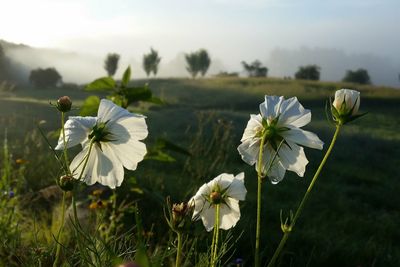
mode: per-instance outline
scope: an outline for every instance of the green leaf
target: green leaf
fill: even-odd
[[[97,96],[88,96],[84,102],[79,114],[81,115],[79,116],[92,116],[97,114],[97,111],[100,104],[100,98]]]
[[[141,101],[150,101],[148,100],[152,99],[152,93],[150,89],[146,86],[144,87],[135,87],[125,88],[121,90],[120,91],[119,93],[124,96],[128,101],[128,105],[131,103]]]
[[[104,77],[97,79],[87,85],[86,84],[85,90],[93,91],[98,90],[110,90],[114,89],[116,85],[115,80],[111,77]]]
[[[130,80],[131,76],[131,69],[129,65],[128,67],[125,71],[123,75],[123,77],[121,83],[122,87],[127,87],[128,84]]]

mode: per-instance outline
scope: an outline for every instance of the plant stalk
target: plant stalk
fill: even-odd
[[[337,126],[329,147],[318,168],[312,179],[312,180],[297,209],[292,221],[290,223],[289,230],[285,232],[275,252],[268,265],[268,267],[274,266],[276,261],[282,250],[290,234],[293,230],[296,223],[312,190],[316,181],[320,174],[336,142],[339,133],[342,125],[337,125]]]

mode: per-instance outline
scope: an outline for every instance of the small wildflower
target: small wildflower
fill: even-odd
[[[139,141],[147,137],[148,133],[145,116],[134,114],[116,105],[108,99],[102,99],[99,106],[97,117],[85,117],[73,116],[68,119],[64,126],[67,143],[67,149],[81,143],[83,149],[73,160],[69,166],[75,179],[80,179],[90,185],[98,182],[111,188],[120,186],[124,178],[124,168],[131,170],[137,169],[138,162],[142,161],[147,151],[145,144]],[[55,150],[64,150],[64,139],[61,133]],[[87,165],[81,163],[87,160]]]
[[[242,137],[238,150],[243,160],[250,165],[254,165],[258,167],[259,154],[262,138],[264,138],[263,155],[261,161],[262,171],[262,176],[267,175],[270,179],[271,183],[276,184],[280,182],[284,177],[287,170],[295,172],[298,176],[303,177],[306,170],[306,166],[308,162],[302,146],[318,149],[323,149],[323,143],[314,133],[300,129],[311,121],[311,112],[303,107],[295,96],[286,100],[283,96],[265,96],[265,101],[259,105],[260,114],[251,114],[247,125]],[[266,173],[270,164],[272,165],[268,173]],[[280,150],[277,149],[281,143]]]
[[[15,195],[14,191],[10,190],[8,194],[9,198],[13,198]]]
[[[61,112],[67,112],[71,110],[72,103],[71,99],[67,96],[61,96],[57,101],[57,106],[56,104],[57,109]]]
[[[191,199],[190,203],[194,203],[194,212],[192,218],[195,220],[201,218],[204,225],[207,231],[211,231],[214,227],[215,221],[215,206],[220,204],[220,216],[219,220],[220,224],[218,228],[227,230],[235,226],[240,218],[239,200],[244,200],[247,191],[244,185],[244,173],[241,173],[235,176],[231,174],[223,173],[208,183],[201,186],[195,196]]]
[[[93,210],[98,208],[97,202],[93,202],[89,205],[89,209],[92,209]]]

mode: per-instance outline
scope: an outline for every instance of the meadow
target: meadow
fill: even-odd
[[[160,137],[172,143],[188,153],[180,153],[178,149],[170,149],[163,160],[145,159],[134,172],[127,172],[123,185],[116,190],[120,205],[130,201],[138,204],[150,250],[155,255],[160,243],[167,252],[172,236],[164,234],[169,230],[162,212],[168,195],[174,203],[188,201],[199,187],[222,172],[233,173],[245,172],[245,184],[248,192],[245,201],[241,203],[242,218],[231,232],[233,247],[225,256],[225,266],[234,266],[235,259],[242,258],[245,266],[251,266],[254,248],[256,189],[257,175],[253,168],[243,162],[236,150],[250,114],[259,114],[259,106],[265,95],[297,96],[304,107],[312,111],[312,122],[304,128],[314,132],[325,142],[324,151],[305,149],[310,162],[304,178],[288,172],[280,184],[264,183],[262,219],[263,225],[262,245],[264,262],[273,254],[282,234],[280,227],[280,211],[295,210],[311,179],[336,128],[326,119],[325,105],[339,88],[352,88],[361,91],[361,110],[369,114],[344,127],[306,207],[278,262],[278,266],[396,266],[400,264],[399,230],[400,176],[400,90],[383,87],[327,82],[296,81],[273,78],[209,78],[204,79],[154,79],[133,81],[138,85],[148,83],[153,93],[164,101],[162,105],[140,103],[130,106],[130,110],[146,114],[150,135],[145,141],[151,148],[160,145]],[[48,266],[52,261],[53,235],[59,223],[61,192],[53,187],[60,174],[60,169],[52,153],[37,128],[39,126],[54,146],[57,141],[57,132],[60,127],[59,115],[49,101],[55,103],[60,96],[67,95],[71,97],[74,108],[70,115],[78,114],[84,99],[94,93],[81,90],[17,88],[11,92],[0,91],[0,138],[4,147],[7,139],[7,150],[2,153],[2,175],[8,174],[16,178],[19,190],[16,196],[14,226],[2,220],[0,258],[3,266]],[[192,230],[193,236],[200,235],[196,250],[201,252],[212,237],[203,230],[202,222],[196,222]],[[89,209],[91,190],[84,188],[79,196],[82,206],[90,214],[98,212]],[[121,220],[125,228],[129,229],[138,223],[128,211]],[[67,266],[74,265],[73,252],[65,249],[62,258]],[[197,263],[200,256],[193,252],[192,260],[187,266]],[[174,258],[166,252],[164,267]],[[18,228],[18,234],[12,235],[11,227]],[[11,160],[7,167],[7,154]],[[106,94],[95,93],[101,97]]]

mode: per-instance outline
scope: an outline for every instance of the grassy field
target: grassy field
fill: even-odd
[[[297,96],[305,108],[311,109],[313,120],[305,128],[314,132],[328,145],[335,129],[325,118],[325,102],[339,88],[352,88],[361,91],[361,111],[367,111],[368,115],[344,127],[331,157],[319,180],[294,233],[289,240],[280,261],[281,266],[400,266],[399,227],[400,179],[400,90],[370,86],[323,82],[298,81],[274,79],[213,78],[196,80],[182,79],[160,79],[135,81],[139,85],[148,82],[154,94],[165,101],[166,105],[153,105],[142,103],[131,108],[146,114],[150,134],[146,143],[153,144],[157,137],[163,137],[192,152],[190,157],[174,153],[176,160],[173,164],[147,160],[140,164],[138,170],[127,175],[127,179],[119,190],[121,194],[133,194],[143,208],[146,227],[153,226],[155,239],[161,239],[166,227],[162,219],[162,200],[169,194],[174,201],[187,201],[197,188],[222,172],[233,173],[245,171],[246,175],[247,198],[241,207],[242,217],[234,232],[237,237],[242,231],[246,231],[237,242],[234,256],[251,263],[253,251],[255,222],[256,172],[242,161],[236,150],[250,114],[256,114],[265,94],[272,95]],[[0,92],[0,136],[3,141],[6,130],[13,159],[22,158],[27,161],[25,167],[25,193],[34,192],[53,184],[58,174],[56,163],[36,130],[36,126],[42,119],[47,122],[40,125],[46,133],[59,129],[58,113],[48,104],[63,95],[69,95],[77,108],[90,93],[81,91],[67,91],[60,89],[41,90],[18,87],[14,92]],[[306,149],[309,164],[304,179],[289,172],[279,185],[264,184],[263,235],[264,258],[269,259],[281,237],[279,211],[295,210],[312,177],[323,155],[321,151]],[[145,193],[141,195],[131,191],[133,177]]]

